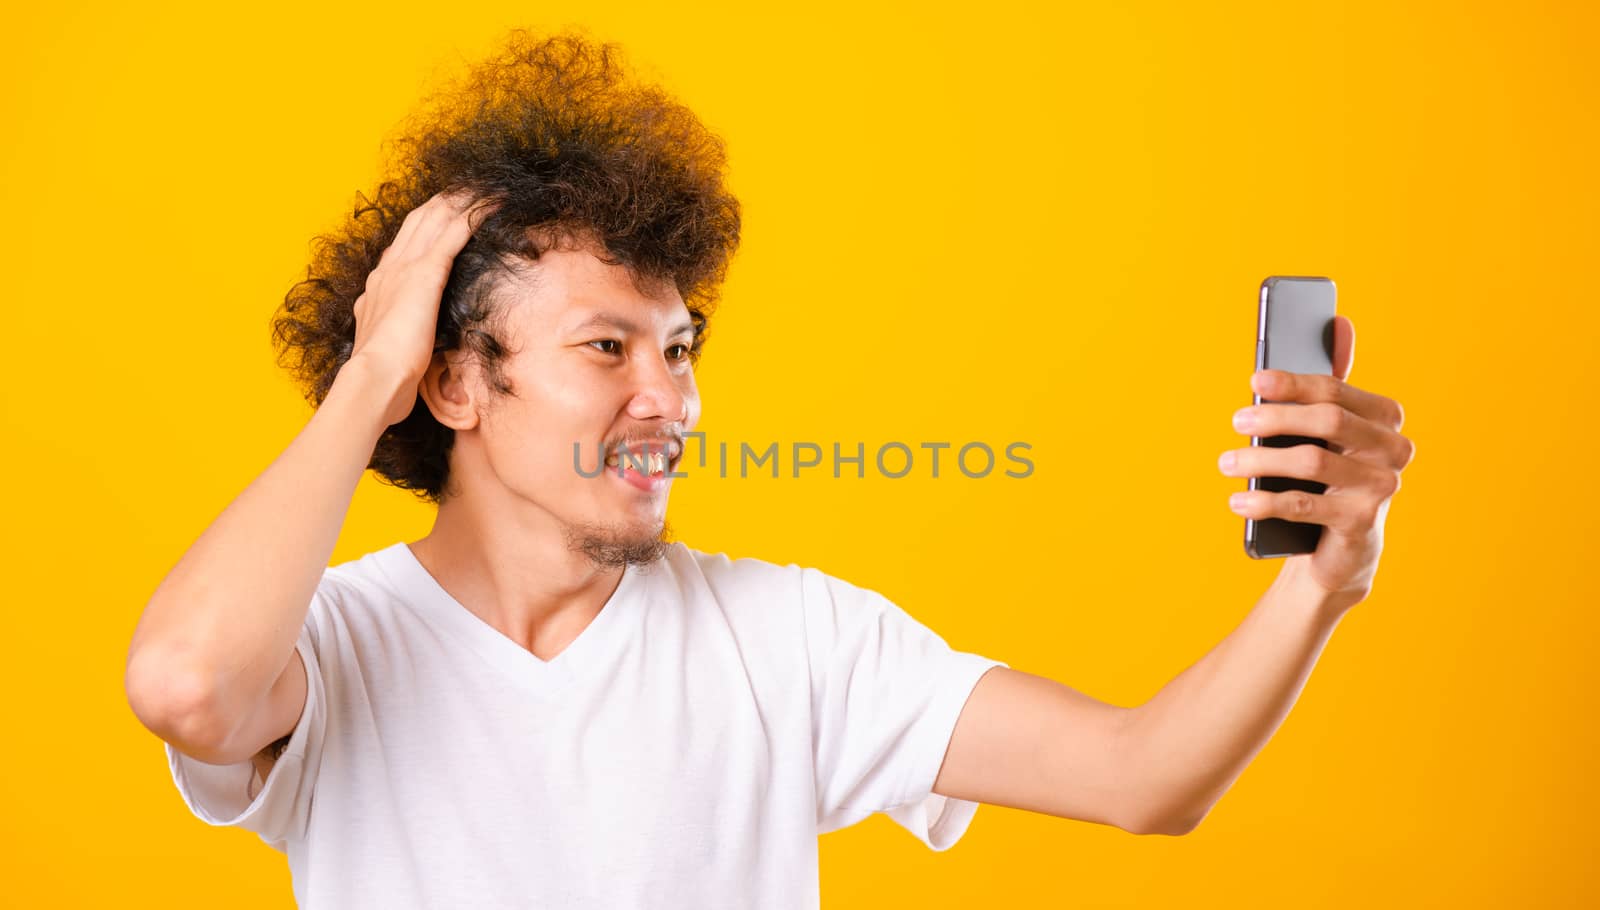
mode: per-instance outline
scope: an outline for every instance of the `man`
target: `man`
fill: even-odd
[[[1243,625],[1144,706],[1117,708],[995,660],[957,651],[885,597],[810,568],[708,554],[668,540],[666,494],[702,408],[694,376],[716,292],[738,239],[738,205],[723,187],[721,146],[682,106],[624,79],[610,51],[569,35],[541,41],[521,33],[401,143],[400,174],[323,246],[309,278],[289,292],[276,335],[319,409],[296,439],[207,529],[153,594],[132,640],[125,684],[133,711],[163,740],[183,799],[205,822],[247,828],[288,854],[297,901],[305,907],[777,907],[817,905],[816,836],[883,811],[935,851],[954,844],[982,801],[1151,833],[1182,834],[1195,826],[1282,721],[1339,617],[1371,590],[1388,502],[1412,453],[1396,402],[1347,386],[1354,330],[1338,322],[1335,377],[1258,373],[1254,388],[1279,404],[1256,406],[1248,432],[1324,437],[1331,450],[1241,448],[1225,474],[1297,476],[1330,483],[1325,495],[1249,493],[1240,514],[1289,517],[1327,526],[1317,553],[1291,559]],[[326,567],[355,487],[365,468],[439,506],[430,535]]]

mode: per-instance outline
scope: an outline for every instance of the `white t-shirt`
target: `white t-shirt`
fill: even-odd
[[[263,786],[249,761],[218,767],[167,748],[172,776],[190,811],[209,824],[241,826],[287,854],[297,904],[310,910],[372,908],[815,908],[820,904],[816,837],[882,811],[936,852],[950,848],[969,826],[978,804],[930,793],[960,711],[980,676],[1002,662],[955,650],[887,598],[810,568],[707,554],[675,542],[660,562],[627,569],[616,591],[588,627],[551,661],[542,661],[453,600],[401,542],[326,570],[296,643],[309,675],[306,707]]]

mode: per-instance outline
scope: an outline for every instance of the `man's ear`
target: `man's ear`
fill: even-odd
[[[478,423],[478,415],[466,367],[467,355],[462,351],[435,352],[419,384],[419,393],[437,421],[457,431],[473,429]]]

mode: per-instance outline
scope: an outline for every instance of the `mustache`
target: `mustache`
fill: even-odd
[[[684,433],[680,427],[668,427],[657,431],[634,433],[601,444],[600,453],[607,454],[633,448],[639,443],[651,451],[659,452],[665,449],[682,453]]]

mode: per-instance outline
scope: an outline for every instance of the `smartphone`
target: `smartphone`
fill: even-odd
[[[1273,369],[1296,373],[1333,374],[1332,367],[1336,290],[1333,280],[1323,277],[1273,276],[1264,280],[1260,287],[1255,352],[1255,369]],[[1245,520],[1245,550],[1252,559],[1273,558],[1313,552],[1317,546],[1324,526],[1275,518]],[[1300,490],[1321,494],[1327,486],[1317,481],[1280,477],[1251,477],[1247,489],[1277,492]],[[1307,444],[1329,447],[1325,440],[1307,436],[1280,435],[1251,438],[1251,445],[1284,448]],[[1254,393],[1253,404],[1274,403]]]

